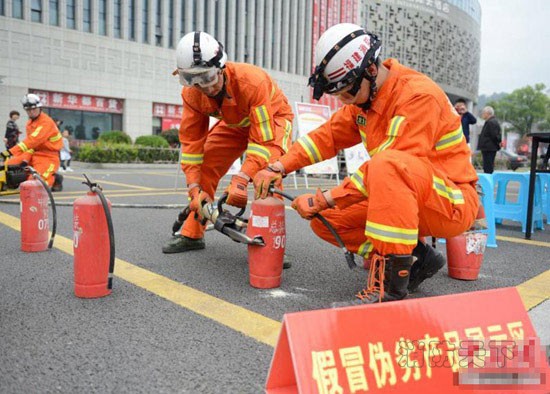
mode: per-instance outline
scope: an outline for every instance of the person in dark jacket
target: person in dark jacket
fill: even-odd
[[[455,108],[458,113],[461,117],[461,122],[463,133],[468,144],[470,143],[470,125],[476,124],[477,120],[474,115],[473,115],[468,111],[466,101],[460,97],[455,103]]]
[[[485,121],[478,142],[478,150],[480,150],[482,154],[484,173],[493,174],[496,153],[501,147],[501,128],[499,123],[494,114],[494,108],[487,106],[481,111],[481,116]]]
[[[16,123],[20,116],[20,112],[14,110],[9,113],[10,120],[7,122],[6,129],[4,138],[4,142],[6,149],[10,149],[14,146],[19,142],[19,136],[21,133],[17,124]]]

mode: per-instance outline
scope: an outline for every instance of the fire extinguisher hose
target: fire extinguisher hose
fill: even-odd
[[[348,265],[350,269],[356,268],[356,264],[354,260],[354,255],[346,247],[344,243],[339,235],[334,228],[328,221],[325,217],[318,213],[313,216],[320,220],[327,228],[331,233],[340,247],[344,252],[345,258]],[[292,201],[296,198],[280,190],[271,187],[270,192],[277,194],[291,201]]]
[[[51,204],[52,212],[52,229],[49,244],[48,242],[48,247],[50,250],[53,246],[54,240],[56,234],[57,222],[57,214],[55,201],[51,190],[47,184],[33,167],[27,165],[26,169],[32,174],[33,178],[39,181],[47,192]]]
[[[105,197],[102,192],[102,188],[96,183],[92,183],[87,176],[84,174],[82,175],[86,178],[86,182],[81,182],[87,185],[91,191],[98,195],[102,205],[105,215],[108,228],[110,249],[109,268],[108,281],[107,285],[107,289],[112,289],[113,276],[115,265],[115,246],[114,229],[111,215],[108,203]]]

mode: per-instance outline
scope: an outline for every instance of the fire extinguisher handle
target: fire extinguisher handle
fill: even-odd
[[[223,204],[225,204],[229,194],[225,193],[218,199],[217,205],[218,209],[218,214],[221,215],[222,215],[224,211],[223,208]],[[240,217],[245,213],[246,209],[247,208],[241,208],[237,214],[233,216],[237,217]]]

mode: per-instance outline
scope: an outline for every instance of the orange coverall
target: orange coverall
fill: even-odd
[[[291,141],[293,113],[285,95],[267,73],[260,68],[250,64],[227,62],[224,70],[226,95],[220,108],[215,99],[207,96],[196,89],[187,87],[182,88],[183,112],[179,133],[179,137],[182,147],[182,156],[181,165],[186,177],[187,184],[198,183],[203,191],[213,198],[220,178],[225,175],[235,160],[246,153],[241,170],[252,179],[257,172],[276,160],[288,150]],[[205,229],[191,214],[184,224],[181,234],[190,238],[202,238]],[[221,120],[209,131],[209,117],[215,117]]]
[[[366,257],[374,250],[382,255],[395,254],[411,254],[419,237],[428,236],[447,238],[455,236],[470,228],[477,214],[479,202],[475,187],[478,178],[469,160],[470,153],[461,129],[461,120],[445,94],[434,82],[424,75],[400,64],[394,59],[388,59],[383,63],[390,71],[368,111],[353,105],[346,105],[334,114],[328,122],[297,141],[285,156],[280,159],[287,173],[308,165],[334,157],[338,151],[362,142],[372,159],[366,162],[352,175],[330,191],[337,207],[321,212],[340,235],[349,250]],[[313,219],[311,225],[315,233],[325,240],[336,245],[334,238],[319,220]]]
[[[34,119],[29,119],[26,124],[26,138],[8,151],[14,156],[8,159],[8,164],[13,165],[19,164],[25,161],[36,170],[50,187],[53,186],[55,180],[54,174],[60,166],[59,153],[63,145],[62,136],[57,127],[56,123],[45,113],[41,112],[39,116]],[[29,180],[33,177],[29,175]]]

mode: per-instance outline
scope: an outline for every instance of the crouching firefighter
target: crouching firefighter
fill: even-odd
[[[303,218],[310,219],[320,211],[340,235],[349,250],[371,260],[370,273],[366,288],[357,294],[354,301],[334,304],[338,306],[402,300],[424,280],[434,275],[445,263],[443,256],[419,240],[426,236],[449,238],[466,231],[475,220],[479,202],[475,187],[477,179],[476,173],[469,161],[470,153],[461,129],[461,120],[443,91],[428,77],[402,65],[396,59],[387,59],[382,63],[379,58],[381,42],[378,38],[357,25],[344,23],[329,28],[320,38],[316,47],[316,67],[309,83],[317,100],[325,93],[338,97],[344,105],[323,125],[298,140],[279,160],[257,174],[254,180],[257,198],[266,197],[271,183],[298,169],[333,157],[341,150],[362,142],[372,159],[366,162],[340,185],[330,190],[303,195],[294,200],[292,205]],[[310,223],[314,233],[328,242],[335,243],[331,234],[316,218]]]
[[[201,222],[199,207],[213,199],[220,179],[225,175],[233,163],[245,153],[246,157],[239,173],[233,176],[226,190],[228,205],[242,208],[246,207],[248,198],[248,185],[259,170],[278,159],[289,147],[291,137],[293,114],[287,99],[279,87],[265,71],[253,65],[229,62],[221,43],[207,33],[198,31],[186,34],[179,42],[176,49],[177,75],[182,86],[183,111],[179,134],[182,149],[181,164],[189,190],[190,209],[196,213],[189,216],[183,225],[181,233],[173,236],[162,248],[163,253],[175,253],[205,248],[204,235],[205,227]],[[219,122],[209,129],[209,117],[219,118]]]
[[[42,111],[43,104],[39,96],[35,94],[29,93],[24,96],[22,100],[23,107],[26,111],[29,118],[26,124],[26,138],[8,150],[1,153],[4,159],[8,161],[8,166],[19,165],[22,167],[32,166],[47,184],[51,187],[56,183],[56,172],[60,166],[59,152],[63,144],[61,135],[54,120]],[[62,178],[58,177],[58,181],[57,190],[61,187]],[[30,180],[33,175],[29,175]]]

